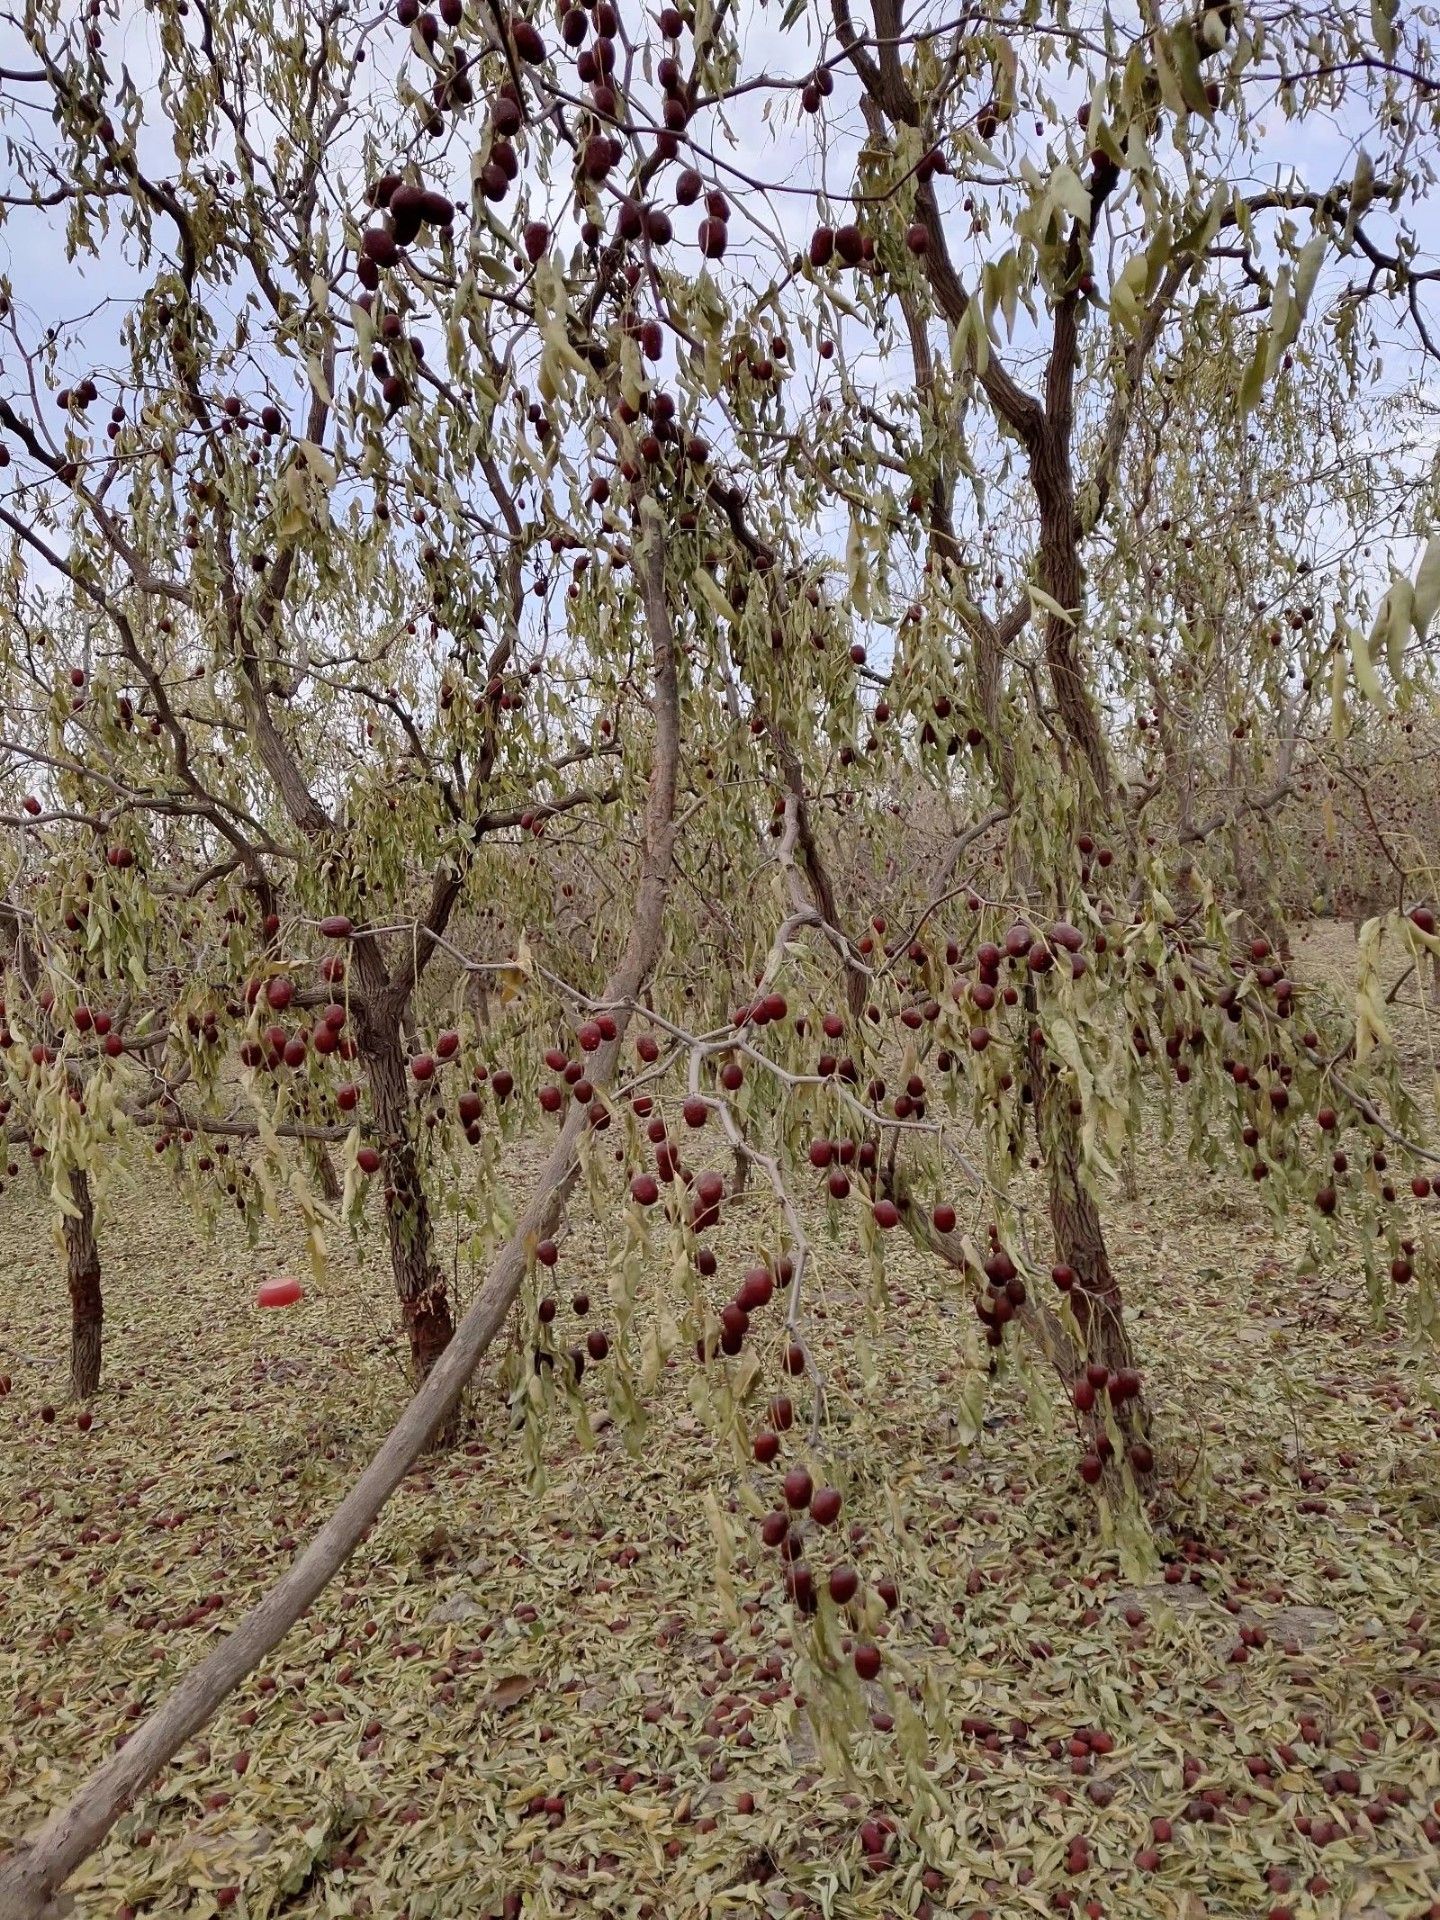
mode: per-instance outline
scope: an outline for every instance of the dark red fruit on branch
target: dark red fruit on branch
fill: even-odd
[[[841,1510],[842,1500],[838,1490],[828,1486],[817,1489],[810,1501],[810,1510],[812,1518],[820,1525],[832,1525],[838,1518]]]
[[[648,1207],[655,1203],[659,1195],[658,1183],[652,1175],[645,1173],[635,1176],[631,1183],[631,1196],[639,1206]]]
[[[793,1404],[788,1397],[781,1396],[772,1400],[768,1409],[768,1417],[772,1426],[779,1431],[787,1431],[792,1427],[794,1418]]]
[[[898,1208],[892,1200],[882,1199],[874,1204],[872,1211],[877,1226],[884,1230],[889,1230],[898,1225],[900,1217]]]
[[[695,1189],[697,1199],[703,1209],[711,1209],[717,1206],[724,1194],[724,1184],[722,1176],[713,1169],[700,1174]]]
[[[848,1565],[840,1564],[831,1569],[828,1580],[829,1593],[833,1601],[838,1605],[844,1605],[854,1598],[859,1586],[859,1577],[855,1570]]]
[[[586,1346],[589,1357],[596,1362],[602,1361],[608,1354],[609,1348],[608,1339],[605,1333],[598,1329],[592,1329],[587,1335]]]
[[[780,1446],[779,1435],[769,1430],[763,1430],[754,1437],[753,1452],[756,1461],[762,1464],[769,1464],[777,1457]]]
[[[854,1647],[853,1659],[855,1670],[860,1679],[867,1682],[875,1680],[880,1673],[882,1662],[880,1650],[871,1643],[859,1643]],[[867,1852],[880,1853],[885,1850],[886,1842],[883,1833],[878,1846],[867,1846]]]
[[[769,1271],[765,1269],[755,1269],[747,1273],[736,1301],[747,1313],[756,1311],[768,1304],[773,1295],[774,1283]]]
[[[767,1515],[761,1525],[761,1535],[765,1544],[772,1548],[778,1548],[788,1535],[790,1526],[788,1513],[776,1509]]]
[[[814,1613],[817,1604],[811,1570],[800,1562],[794,1562],[786,1568],[784,1582],[787,1596],[802,1614]]]
[[[1102,1462],[1097,1453],[1087,1453],[1080,1459],[1079,1470],[1082,1480],[1089,1485],[1094,1485],[1100,1480],[1103,1470]]]
[[[813,1490],[813,1485],[810,1474],[804,1467],[794,1467],[786,1474],[783,1484],[784,1497],[791,1508],[796,1509],[808,1506]]]

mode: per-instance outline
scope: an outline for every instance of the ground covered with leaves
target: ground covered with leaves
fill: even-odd
[[[78,1915],[633,1916],[1096,1916],[1440,1916],[1440,1407],[1434,1364],[1347,1272],[1301,1277],[1246,1182],[1203,1179],[1158,1151],[1140,1156],[1135,1198],[1115,1197],[1108,1217],[1157,1427],[1153,1559],[1101,1539],[1058,1391],[1038,1363],[992,1381],[970,1446],[984,1349],[957,1280],[906,1244],[887,1246],[890,1301],[878,1306],[845,1239],[823,1243],[809,1330],[829,1382],[828,1423],[812,1451],[797,1424],[775,1469],[747,1463],[702,1398],[701,1373],[684,1353],[661,1365],[640,1432],[606,1410],[605,1361],[586,1371],[583,1423],[564,1396],[524,1435],[488,1365],[458,1447],[413,1475],[323,1602],[132,1811],[75,1883]],[[0,1370],[13,1384],[0,1406],[0,1840],[15,1836],[65,1794],[258,1594],[341,1492],[390,1423],[404,1392],[383,1263],[336,1263],[298,1308],[257,1312],[256,1282],[302,1262],[298,1228],[256,1248],[188,1220],[156,1176],[117,1186],[101,1226],[108,1304],[106,1378],[87,1431],[65,1403],[65,1300],[44,1197],[21,1179],[0,1200]],[[845,1502],[816,1572],[850,1561],[862,1577],[859,1623],[824,1601],[816,1624],[797,1621],[758,1526],[782,1468],[803,1459]],[[582,1220],[551,1279],[567,1343],[605,1322],[607,1230]],[[880,1678],[862,1687],[847,1656],[852,1626],[882,1650]],[[737,1279],[747,1253],[740,1217],[719,1244]]]

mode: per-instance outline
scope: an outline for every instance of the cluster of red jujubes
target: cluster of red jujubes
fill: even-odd
[[[583,1347],[578,1344],[571,1346],[565,1354],[571,1383],[578,1386],[585,1373],[587,1359],[598,1364],[608,1356],[610,1349],[609,1336],[601,1328],[591,1328],[587,1333]],[[547,1271],[555,1269],[559,1258],[559,1248],[554,1240],[546,1237],[535,1246],[534,1257],[537,1266]],[[536,1311],[539,1326],[547,1330],[555,1324],[560,1304],[553,1295],[547,1294],[539,1300]],[[556,1357],[548,1343],[548,1332],[543,1341],[534,1348],[533,1361],[536,1371],[555,1366]],[[588,1293],[581,1291],[573,1295],[570,1303],[573,1313],[582,1320],[589,1315],[591,1303]]]
[[[843,1503],[839,1490],[829,1485],[816,1486],[807,1467],[798,1463],[785,1470],[779,1486],[780,1502],[761,1522],[760,1531],[764,1545],[778,1552],[784,1565],[785,1594],[804,1617],[818,1612],[823,1600],[817,1577],[804,1558],[807,1548],[820,1549],[825,1531],[838,1525]],[[755,1433],[751,1447],[757,1463],[767,1467],[777,1462],[784,1446],[782,1436],[793,1429],[795,1415],[792,1400],[783,1394],[769,1401],[766,1424]],[[862,1599],[861,1579],[855,1567],[837,1558],[824,1577],[824,1591],[836,1607],[855,1615]],[[865,1681],[877,1678],[882,1664],[880,1649],[870,1640],[855,1640],[849,1649],[856,1674]],[[898,1605],[898,1589],[893,1579],[881,1578],[874,1590],[889,1611]],[[850,1545],[858,1547],[864,1536],[858,1525],[850,1529]]]

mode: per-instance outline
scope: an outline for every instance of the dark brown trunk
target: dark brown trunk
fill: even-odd
[[[102,1354],[103,1304],[100,1261],[94,1235],[94,1212],[88,1177],[83,1169],[75,1168],[69,1174],[69,1194],[79,1216],[64,1215],[63,1230],[67,1259],[67,1277],[71,1306],[71,1338],[70,1361],[72,1398],[88,1401],[99,1388]]]
[[[323,1198],[330,1205],[338,1203],[343,1195],[343,1186],[328,1148],[322,1143],[315,1143],[311,1157],[313,1170]]]
[[[1066,734],[1088,771],[1102,809],[1108,809],[1111,786],[1109,760],[1098,714],[1080,664],[1077,642],[1083,592],[1083,574],[1079,551],[1079,527],[1070,468],[1068,434],[1046,431],[1032,458],[1032,476],[1040,511],[1040,576],[1044,590],[1064,612],[1047,611],[1044,626],[1044,644],[1048,674]]]
[[[1099,711],[1082,667],[1079,642],[1084,582],[1071,456],[1076,329],[1074,300],[1059,310],[1047,377],[1045,424],[1031,448],[1031,477],[1040,516],[1040,575],[1045,590],[1057,607],[1045,613],[1044,644],[1049,680],[1076,762],[1077,784],[1088,774],[1100,818],[1111,812],[1112,772]],[[1104,1365],[1111,1376],[1133,1367],[1121,1292],[1110,1266],[1099,1209],[1084,1182],[1081,1125],[1071,1108],[1069,1088],[1055,1070],[1038,1026],[1033,1026],[1029,1052],[1029,1083],[1036,1136],[1045,1165],[1056,1262],[1070,1267],[1076,1276],[1070,1300],[1088,1364]],[[1111,1444],[1102,1414],[1108,1400],[1130,1449],[1147,1445],[1148,1419],[1143,1396],[1110,1398],[1102,1393],[1089,1420],[1090,1438],[1104,1458]]]
[[[410,1346],[412,1372],[417,1383],[427,1375],[452,1338],[453,1320],[444,1276],[434,1258],[432,1225],[411,1130],[407,1066],[400,1042],[398,1020],[384,1027],[373,1013],[361,1025],[360,1046],[369,1081],[371,1119],[381,1157],[386,1227],[395,1285]]]
[[[1120,1287],[1111,1267],[1099,1210],[1083,1179],[1079,1130],[1070,1108],[1068,1092],[1056,1072],[1038,1030],[1032,1030],[1029,1061],[1029,1086],[1037,1134],[1047,1174],[1049,1206],[1056,1264],[1068,1266],[1076,1276],[1068,1300],[1081,1336],[1084,1363],[1103,1364],[1112,1376],[1135,1368]],[[1149,1420],[1143,1393],[1109,1404],[1130,1445],[1148,1442]],[[1088,1425],[1092,1439],[1105,1432],[1100,1403]]]

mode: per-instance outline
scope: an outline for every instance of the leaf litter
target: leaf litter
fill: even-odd
[[[827,1916],[1256,1916],[1409,1920],[1440,1913],[1440,1400],[1430,1362],[1347,1274],[1304,1275],[1241,1180],[1203,1175],[1147,1140],[1134,1200],[1115,1195],[1106,1215],[1162,1448],[1151,1565],[1138,1571],[1102,1541],[1044,1377],[1003,1372],[975,1420],[973,1321],[953,1279],[909,1246],[886,1246],[889,1305],[873,1310],[859,1246],[831,1245],[815,1281],[807,1333],[830,1383],[830,1418],[811,1461],[846,1497],[833,1555],[898,1584],[898,1605],[873,1628],[885,1661],[873,1684],[816,1660],[755,1525],[774,1488],[702,1415],[687,1355],[661,1362],[638,1434],[607,1412],[595,1369],[582,1430],[560,1401],[523,1445],[487,1363],[460,1447],[415,1471],[317,1607],[133,1808],[72,1884],[77,1916],[544,1916]],[[101,1223],[107,1294],[106,1375],[88,1434],[64,1405],[66,1299],[42,1193],[14,1185],[4,1198],[0,1362],[15,1386],[0,1404],[0,1842],[16,1837],[70,1791],[270,1581],[380,1439],[404,1394],[381,1264],[344,1265],[284,1315],[253,1310],[256,1279],[299,1262],[299,1225],[254,1251],[223,1220],[210,1235],[143,1169]],[[564,1247],[563,1276],[604,1289],[606,1233],[581,1217]],[[737,1268],[748,1252],[739,1229],[721,1257]]]

